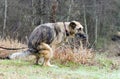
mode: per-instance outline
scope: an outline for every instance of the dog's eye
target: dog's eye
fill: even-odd
[[[78,31],[81,31],[81,28],[79,28]]]

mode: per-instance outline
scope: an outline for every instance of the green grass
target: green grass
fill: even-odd
[[[60,67],[58,68],[44,67],[39,65],[35,65],[31,62],[30,61],[18,60],[0,60],[0,79],[120,79],[120,72],[119,68],[117,69],[111,69],[111,67],[113,63],[114,62],[108,59],[104,58],[103,58],[100,56],[95,56],[98,57],[98,62],[101,64],[92,66],[73,64],[71,62],[69,66],[61,65],[58,63],[56,64]]]

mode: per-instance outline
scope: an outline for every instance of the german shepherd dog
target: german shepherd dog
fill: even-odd
[[[25,52],[20,52],[14,53],[8,56],[7,58],[12,59],[24,57],[31,55],[35,55],[36,57],[36,64],[38,64],[40,57],[44,57],[44,60],[43,65],[46,66],[55,66],[50,64],[50,60],[53,56],[53,53],[56,46],[59,45],[69,37],[74,37],[76,35],[79,37],[85,39],[83,38],[87,38],[86,37],[83,31],[83,27],[80,23],[76,21],[71,21],[73,22],[64,22],[48,23],[42,24],[36,27],[31,34],[28,40],[28,50],[24,51]]]

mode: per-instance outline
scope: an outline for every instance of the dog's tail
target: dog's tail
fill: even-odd
[[[25,50],[27,51],[17,52],[12,54],[6,57],[5,59],[13,59],[20,58],[24,58],[30,55],[32,55],[32,54],[29,50]]]

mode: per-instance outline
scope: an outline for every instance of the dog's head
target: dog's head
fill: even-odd
[[[71,36],[75,36],[76,34],[78,38],[79,37],[83,39],[86,39],[87,37],[83,30],[83,26],[79,23],[81,22],[73,21],[71,23],[70,21],[69,28],[69,35]]]

